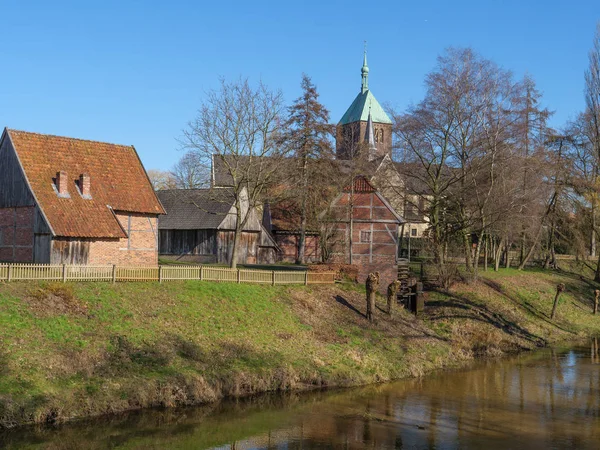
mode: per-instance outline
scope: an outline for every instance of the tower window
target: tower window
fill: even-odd
[[[371,231],[361,231],[360,234],[360,242],[363,243],[370,243],[371,241]]]

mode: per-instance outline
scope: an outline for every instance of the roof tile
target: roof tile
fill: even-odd
[[[13,130],[7,131],[37,201],[56,236],[90,238],[105,238],[126,237],[113,212],[118,211],[157,215],[165,213],[153,189],[134,147]],[[67,173],[70,198],[59,198],[54,185],[57,172],[62,170]],[[91,199],[85,199],[80,195],[76,183],[82,173],[89,173],[91,184]]]

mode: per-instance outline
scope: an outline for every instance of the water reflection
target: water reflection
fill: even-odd
[[[438,449],[513,448],[598,448],[600,444],[600,351],[598,339],[594,339],[589,346],[547,350],[506,360],[483,363],[467,371],[442,372],[423,378],[345,391],[263,396],[248,400],[188,409],[144,412],[108,420],[76,424],[54,429],[27,430],[0,433],[0,447],[66,449],[142,448],[295,449],[434,448]]]

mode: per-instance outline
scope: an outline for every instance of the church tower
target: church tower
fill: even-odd
[[[368,82],[369,69],[367,63],[367,56],[365,48],[363,63],[361,70],[362,79],[360,92],[354,100],[337,125],[336,134],[336,153],[338,159],[351,159],[360,151],[368,151],[370,160],[387,155],[391,156],[392,146],[392,122],[379,103],[369,89]]]

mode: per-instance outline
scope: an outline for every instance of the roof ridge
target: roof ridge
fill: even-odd
[[[92,143],[108,145],[122,147],[133,148],[133,145],[122,144],[118,144],[109,142],[87,139],[64,136],[42,133],[28,131],[24,130],[20,130],[6,127],[7,132],[14,132],[46,137],[56,138],[70,140]]]

